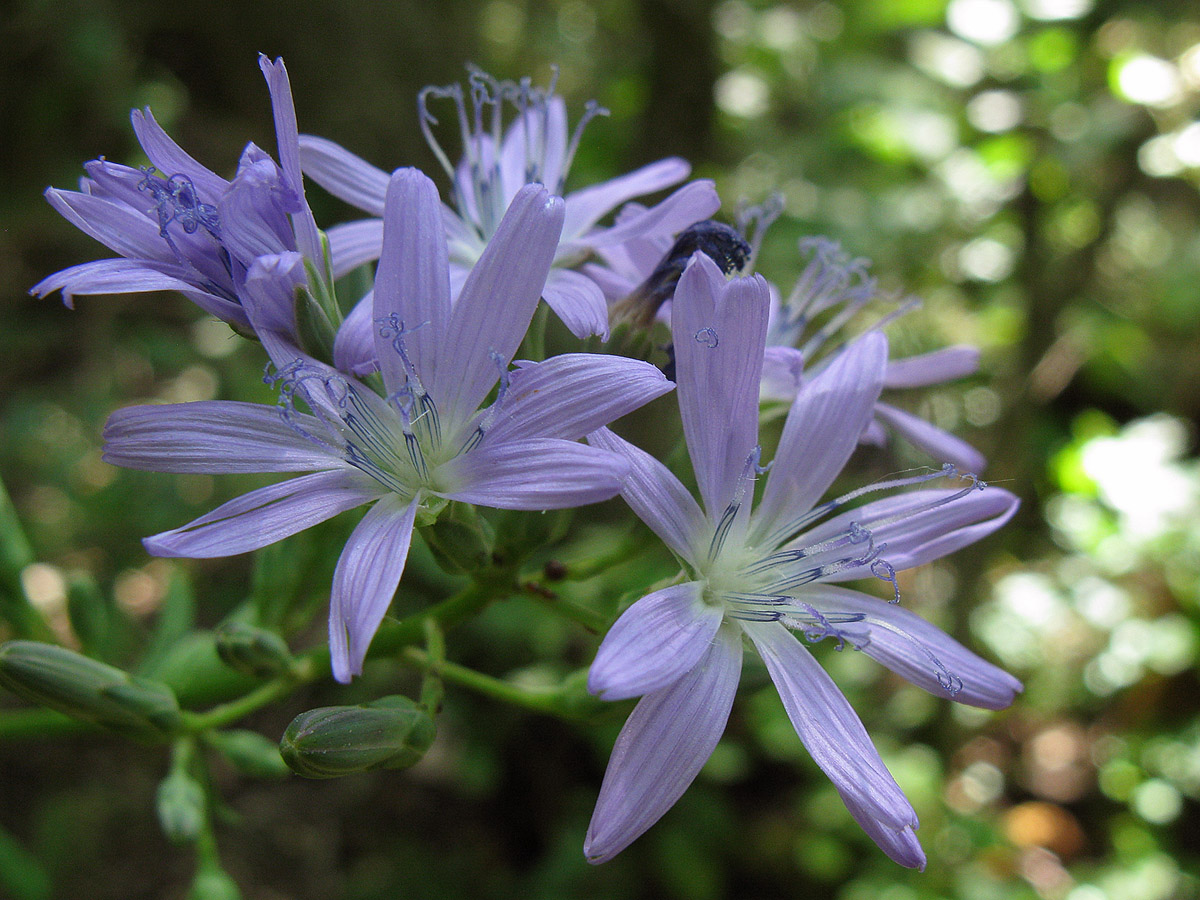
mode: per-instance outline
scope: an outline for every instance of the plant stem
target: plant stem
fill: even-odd
[[[446,680],[494,698],[543,713],[555,714],[559,712],[559,703],[557,691],[533,691],[516,686],[508,682],[449,661],[436,662],[424,651],[415,647],[406,647],[400,655],[401,660],[427,671],[434,669]]]

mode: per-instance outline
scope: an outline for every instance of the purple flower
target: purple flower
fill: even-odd
[[[875,279],[867,273],[867,260],[850,258],[837,242],[824,238],[802,239],[799,250],[813,254],[787,298],[773,305],[763,369],[762,398],[791,402],[804,382],[822,369],[834,357],[817,358],[826,344],[838,335],[863,307],[879,296]],[[881,401],[875,405],[875,416],[864,431],[864,442],[883,444],[889,429],[939,461],[949,461],[963,471],[980,473],[987,459],[967,442],[898,407]],[[978,369],[979,349],[970,346],[956,345],[926,354],[889,361],[883,384],[885,390],[933,386],[970,375]],[[917,305],[916,300],[907,300],[870,328],[871,333],[879,330]]]
[[[506,206],[525,184],[538,183],[561,195],[583,130],[589,119],[606,112],[591,102],[571,133],[562,99],[552,92],[532,87],[529,82],[498,81],[477,70],[471,72],[466,92],[460,85],[426,88],[419,97],[421,125],[430,146],[452,181],[454,207],[445,209],[444,221],[450,240],[453,292],[486,247]],[[714,213],[720,204],[711,181],[692,181],[655,206],[610,227],[597,227],[599,221],[623,202],[676,184],[686,178],[691,168],[682,158],[666,158],[627,174],[565,195],[566,209],[564,227],[543,297],[576,337],[608,334],[607,306],[600,288],[589,278],[571,269],[596,251],[647,235],[671,234]],[[300,137],[304,172],[334,195],[373,215],[382,215],[386,173],[327,139],[306,135]],[[368,218],[329,229],[330,244],[348,261],[371,262],[378,254],[381,224]],[[452,100],[462,136],[463,158],[455,167],[429,127],[438,121],[428,107],[430,98]],[[516,118],[505,127],[505,108],[513,108]]]
[[[146,547],[159,556],[220,557],[262,547],[353,507],[374,502],[349,539],[336,568],[331,599],[330,634],[334,677],[345,682],[360,671],[370,640],[387,610],[401,577],[415,522],[430,522],[450,500],[506,509],[550,509],[599,501],[615,495],[629,466],[619,455],[577,442],[579,438],[672,387],[654,367],[631,360],[590,354],[569,354],[507,370],[536,307],[563,222],[563,202],[535,185],[519,191],[452,307],[447,252],[436,188],[423,174],[408,168],[391,176],[385,207],[382,255],[374,294],[375,350],[380,361],[383,394],[301,353],[275,331],[254,321],[277,370],[282,410],[248,403],[206,402],[128,408],[114,413],[106,428],[105,459],[119,466],[169,472],[310,472],[299,477],[246,494],[180,528],[147,538]],[[259,258],[246,277],[251,286],[286,281],[295,267],[285,255]],[[498,381],[495,402],[479,408]],[[309,414],[296,409],[297,398],[309,408]]]
[[[793,631],[813,642],[826,638],[857,648],[935,695],[994,710],[1008,705],[1022,685],[904,608],[833,583],[874,576],[895,584],[895,572],[943,556],[997,529],[1014,513],[1018,502],[1010,493],[969,479],[961,489],[916,490],[853,506],[853,502],[875,492],[954,475],[953,469],[873,484],[826,502],[818,502],[853,452],[872,415],[887,372],[887,340],[876,332],[850,344],[798,392],[784,425],[773,464],[761,468],[757,440],[759,394],[770,290],[760,275],[726,281],[713,261],[697,253],[679,281],[672,312],[680,413],[703,505],[661,464],[604,428],[588,438],[593,444],[623,455],[632,467],[621,495],[685,565],[678,583],[647,595],[628,608],[605,637],[589,675],[589,690],[607,700],[643,696],[617,739],[586,839],[585,852],[592,863],[609,860],[652,825],[681,795],[711,754],[725,726],[738,682],[744,637],[748,637],[765,663],[797,733],[840,793],[852,815],[889,856],[907,866],[923,866],[915,813],[879,757],[857,715]],[[756,476],[770,470],[757,507],[751,511]]]
[[[324,271],[324,256],[315,223],[304,197],[300,171],[297,127],[288,78],[282,60],[258,60],[269,85],[282,166],[253,144],[245,148],[232,183],[211,172],[180,148],[159,126],[148,109],[131,112],[133,128],[152,165],[141,170],[99,159],[86,163],[80,191],[46,190],[46,198],[71,223],[119,254],[119,258],[90,262],[60,271],[31,288],[40,297],[60,289],[69,307],[75,295],[172,290],[181,292],[206,311],[245,331],[251,328],[246,289],[247,275],[258,256],[294,252]],[[291,333],[294,329],[294,295],[260,296],[259,318]]]
[[[804,382],[820,371],[833,356],[820,354],[865,305],[878,297],[876,280],[867,274],[867,260],[848,258],[838,243],[823,237],[801,240],[800,249],[813,255],[787,297],[781,302],[773,285],[761,389],[762,399],[791,402]],[[602,261],[585,264],[582,271],[600,286],[609,301],[615,303],[635,297],[672,253],[672,237],[662,234],[643,235],[599,252]],[[896,406],[880,401],[861,438],[866,443],[885,444],[889,429],[939,461],[949,461],[963,471],[981,473],[987,460],[965,441]],[[974,347],[957,345],[923,355],[889,361],[883,388],[890,390],[932,386],[970,375],[978,369],[979,351]],[[764,230],[779,212],[775,206],[751,211],[740,218],[752,221],[760,217],[750,241],[755,256]],[[908,301],[872,326],[875,332],[913,308],[915,301]],[[668,322],[670,304],[663,305],[660,318]],[[635,215],[638,209],[631,203],[621,215]]]

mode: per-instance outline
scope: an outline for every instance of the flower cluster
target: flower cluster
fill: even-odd
[[[40,296],[175,290],[262,345],[274,403],[215,401],[131,407],[114,412],[105,429],[104,459],[117,466],[171,473],[301,473],[233,500],[189,523],[144,541],[159,556],[216,557],[256,550],[355,507],[370,505],[343,548],[330,587],[329,641],[334,678],[345,683],[358,674],[400,584],[413,535],[454,507],[536,511],[580,506],[619,496],[679,560],[679,576],[626,608],[604,637],[589,673],[588,690],[606,701],[640,697],[614,748],[584,847],[589,861],[607,861],[651,826],[682,794],[716,746],[731,710],[747,645],[761,658],[799,735],[863,829],[903,866],[924,866],[915,813],[881,760],[854,711],[804,645],[825,640],[863,652],[936,696],[992,710],[1007,706],[1022,686],[901,605],[898,573],[973,543],[1003,525],[1017,509],[1014,495],[978,480],[984,457],[963,441],[879,398],[884,390],[932,385],[974,372],[979,354],[962,346],[892,361],[884,328],[909,302],[847,339],[845,329],[879,293],[866,265],[823,237],[800,243],[805,265],[786,297],[754,270],[764,227],[781,209],[767,207],[731,226],[711,219],[721,205],[711,181],[690,181],[684,160],[665,159],[604,183],[565,190],[587,120],[605,112],[593,103],[573,129],[555,91],[471,71],[466,86],[428,87],[418,98],[420,125],[449,182],[449,203],[424,173],[404,167],[389,174],[324,138],[299,134],[284,63],[262,57],[278,136],[278,160],[249,144],[231,181],[211,172],[172,141],[147,110],[133,112],[133,127],[151,165],[139,168],[92,160],[78,192],[49,189],[46,198],[63,216],[119,255],[59,271],[32,288]],[[674,388],[699,502],[671,469],[608,426]],[[826,497],[860,444],[881,441],[889,429],[930,455],[930,465]],[[370,217],[320,230],[304,197],[305,176]],[[666,372],[605,343],[617,325],[667,343]],[[588,348],[546,357],[535,311],[542,300]],[[764,460],[759,438],[760,410],[786,408],[773,459]],[[336,295],[341,276],[364,267],[373,274],[373,289],[344,306]],[[457,121],[461,147],[457,164],[443,147],[438,114]],[[837,585],[854,580],[884,586],[885,599]],[[635,200],[668,188],[675,191],[649,207]]]

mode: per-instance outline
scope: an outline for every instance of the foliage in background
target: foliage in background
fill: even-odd
[[[38,196],[46,185],[70,186],[87,158],[137,163],[126,111],[145,103],[195,156],[228,174],[245,139],[270,145],[271,121],[253,62],[259,49],[288,60],[303,130],[331,136],[382,167],[432,164],[416,129],[415,91],[456,80],[469,59],[501,76],[542,75],[556,62],[571,109],[594,97],[613,113],[590,127],[573,174],[583,183],[674,152],[690,157],[732,204],[782,190],[788,211],[767,236],[763,268],[787,272],[799,236],[826,233],[874,262],[885,287],[926,301],[891,330],[900,353],[965,341],[984,347],[983,374],[925,396],[924,412],[989,455],[988,475],[1026,498],[1019,523],[975,551],[915,572],[903,587],[916,609],[1025,678],[1028,690],[1011,713],[995,717],[941,703],[897,682],[860,654],[821,652],[919,811],[930,864],[924,875],[900,871],[870,847],[801,749],[764,675],[749,673],[726,738],[694,788],[643,841],[600,870],[585,866],[579,843],[623,708],[601,725],[575,726],[450,687],[435,748],[417,769],[327,782],[257,782],[218,760],[212,771],[221,859],[249,897],[707,897],[806,894],[844,898],[1163,900],[1200,893],[1200,716],[1195,654],[1200,622],[1200,475],[1193,454],[1200,365],[1200,18],[1189,4],[1076,0],[857,0],[835,4],[644,0],[442,3],[435,17],[421,4],[238,5],[23,1],[1,24],[0,285],[7,308],[0,336],[0,468],[29,542],[0,537],[6,591],[23,590],[64,640],[110,662],[166,673],[182,633],[215,627],[248,593],[265,603],[287,597],[319,624],[333,558],[352,524],[338,521],[290,541],[286,566],[241,558],[190,563],[148,559],[137,538],[176,525],[259,481],[118,471],[99,461],[99,429],[112,409],[150,399],[266,399],[257,356],[177,297],[83,299],[75,313],[24,295],[45,274],[101,252],[58,219]],[[190,771],[188,762],[96,734],[23,741],[16,699],[0,696],[0,892],[25,897],[181,897],[192,878],[192,856],[170,845],[150,815],[165,775]],[[552,684],[591,660],[598,638],[577,624],[545,616],[545,601],[532,594],[493,608],[454,635],[454,659],[524,688]],[[415,690],[416,683],[370,673],[350,690],[316,684],[242,724],[274,739],[300,710]],[[416,549],[400,615],[446,595],[447,582]],[[599,577],[572,585],[573,598],[606,614],[630,600]],[[314,190],[324,222],[348,212]],[[863,465],[876,473],[896,468],[895,460],[871,455]],[[659,578],[666,560],[649,560],[643,583]],[[590,539],[605,541],[603,507]]]

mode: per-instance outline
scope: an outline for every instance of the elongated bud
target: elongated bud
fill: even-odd
[[[203,787],[198,781],[177,767],[159,784],[156,797],[157,812],[163,832],[173,843],[181,844],[193,842],[204,827],[206,811],[206,800]]]
[[[239,672],[257,677],[268,677],[287,671],[292,663],[292,656],[286,644],[280,636],[272,632],[239,623],[228,623],[218,628],[214,635],[217,654],[226,665]]]
[[[436,727],[432,718],[424,709],[406,696],[390,696],[359,706],[327,707],[311,710],[297,716],[288,727],[280,743],[280,752],[289,767],[298,774],[310,778],[331,778],[386,768],[397,769],[410,767],[421,759],[435,737]]]
[[[253,731],[236,729],[209,733],[205,736],[205,742],[220,752],[240,773],[259,778],[283,778],[291,772],[281,755],[279,744]]]
[[[202,867],[197,873],[186,900],[241,900],[242,895],[233,879],[225,871],[210,865]]]
[[[156,740],[171,736],[181,730],[182,718],[176,697],[166,685],[128,673],[61,647],[30,641],[12,641],[0,646],[0,685],[30,701],[137,739]]]

